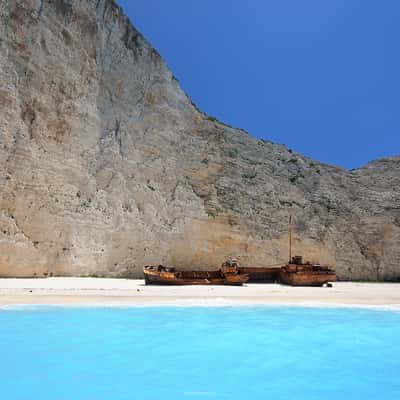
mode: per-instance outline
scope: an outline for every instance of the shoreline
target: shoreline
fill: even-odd
[[[247,306],[332,307],[360,308],[400,310],[400,283],[379,283],[335,282],[332,288],[310,287],[293,287],[276,284],[247,284],[241,287],[227,286],[146,286],[143,280],[111,279],[107,278],[47,278],[39,279],[8,278],[0,280],[0,309],[7,309],[37,306],[98,307],[116,307],[177,306],[196,307]]]
[[[35,310],[54,308],[66,309],[85,308],[111,308],[121,309],[140,308],[166,308],[170,307],[187,308],[254,308],[258,307],[267,308],[304,308],[327,309],[343,309],[400,312],[400,304],[386,305],[359,304],[343,303],[319,303],[315,302],[305,303],[275,302],[231,302],[229,300],[222,302],[207,302],[206,299],[193,299],[193,302],[189,301],[182,301],[160,302],[156,301],[152,302],[120,302],[89,302],[85,303],[81,302],[69,302],[35,303],[22,303],[0,304],[0,311]]]

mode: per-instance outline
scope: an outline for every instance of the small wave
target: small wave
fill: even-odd
[[[0,311],[35,311],[49,309],[56,309],[103,308],[141,308],[174,307],[204,307],[208,308],[219,307],[249,307],[274,308],[278,307],[297,308],[317,308],[322,309],[326,308],[333,309],[366,309],[380,311],[400,312],[400,304],[377,305],[363,304],[348,304],[332,303],[310,302],[299,302],[295,303],[287,302],[278,302],[274,303],[258,301],[255,302],[223,298],[189,298],[185,299],[177,299],[129,303],[94,303],[72,304],[16,304],[0,305]]]

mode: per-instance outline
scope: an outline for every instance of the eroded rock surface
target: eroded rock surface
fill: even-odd
[[[141,276],[142,265],[154,263],[172,264],[178,267],[215,268],[229,255],[240,255],[242,264],[250,266],[275,264],[286,261],[288,252],[287,218],[292,213],[295,223],[294,253],[304,254],[306,259],[334,265],[341,279],[400,279],[400,157],[375,161],[358,170],[350,171],[319,163],[273,143],[256,140],[243,131],[228,127],[199,112],[181,89],[159,55],[134,28],[118,6],[111,0],[0,0],[0,276],[78,275]]]

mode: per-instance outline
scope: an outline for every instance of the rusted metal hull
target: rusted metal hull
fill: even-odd
[[[274,283],[279,281],[280,268],[274,267],[239,267],[239,273],[249,274],[249,282],[262,283]]]
[[[331,269],[327,267],[323,267],[318,265],[299,265],[289,264],[281,268],[279,277],[281,283],[293,286],[321,286],[329,282],[336,281],[336,273]]]
[[[235,274],[225,274],[220,271],[175,271],[157,270],[156,268],[144,267],[143,271],[146,284],[163,285],[230,285],[239,286],[247,282],[250,277],[246,274],[239,273]]]

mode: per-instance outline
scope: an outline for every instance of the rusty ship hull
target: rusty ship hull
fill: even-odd
[[[287,264],[280,269],[279,280],[283,284],[294,286],[322,286],[330,282],[336,281],[336,272],[328,267],[317,265],[311,265],[305,264],[301,265],[293,264]]]
[[[151,284],[156,285],[226,285],[241,286],[249,280],[249,275],[238,271],[235,273],[225,273],[221,270],[209,271],[177,271],[173,268],[157,267],[150,267],[143,267],[143,270],[146,286]]]

